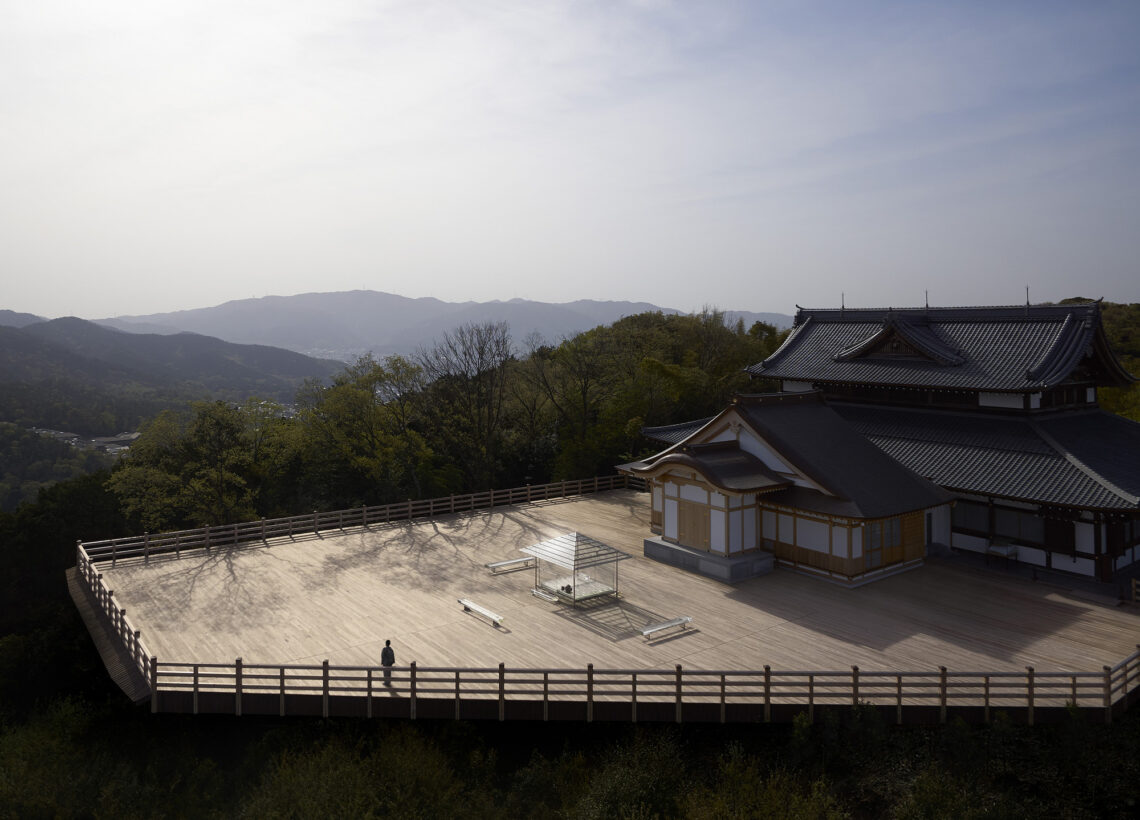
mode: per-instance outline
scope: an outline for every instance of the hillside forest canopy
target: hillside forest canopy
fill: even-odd
[[[134,531],[156,531],[294,514],[300,511],[347,508],[610,474],[615,464],[640,456],[648,445],[639,429],[715,414],[734,393],[750,388],[743,368],[769,355],[784,337],[773,325],[728,326],[719,311],[707,310],[694,316],[639,314],[550,345],[533,338],[515,345],[504,322],[464,325],[444,335],[437,345],[412,357],[361,357],[326,384],[308,382],[299,392],[293,414],[273,402],[252,399],[240,405],[219,401],[194,403],[187,412],[164,411],[146,424],[127,458],[114,469],[109,485]]]

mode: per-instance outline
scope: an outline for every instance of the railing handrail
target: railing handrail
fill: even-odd
[[[472,511],[503,505],[547,500],[607,490],[644,487],[644,481],[624,474],[586,478],[425,499],[412,499],[388,504],[356,507],[269,519],[261,519],[207,527],[84,542],[79,543],[93,564],[141,556],[145,558],[199,548],[225,547],[277,537],[342,529],[346,526],[360,526]]]

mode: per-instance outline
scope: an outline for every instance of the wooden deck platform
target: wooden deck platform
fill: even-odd
[[[650,534],[648,496],[632,491],[614,491],[580,498],[505,507],[474,514],[278,540],[266,546],[99,567],[119,606],[126,609],[150,651],[163,662],[281,664],[376,665],[385,639],[391,639],[398,665],[489,667],[501,663],[517,667],[669,668],[676,664],[695,669],[844,670],[856,665],[865,670],[1023,671],[1096,672],[1135,651],[1140,635],[1138,610],[1090,598],[1062,588],[969,569],[935,559],[922,568],[852,590],[782,569],[731,587],[642,557],[642,540]],[[491,573],[484,564],[520,556],[519,549],[567,531],[581,531],[635,557],[620,564],[620,599],[576,608],[532,596],[533,570]],[[694,616],[691,627],[647,642],[640,629],[682,615]],[[458,598],[468,598],[504,617],[500,629],[456,604]]]

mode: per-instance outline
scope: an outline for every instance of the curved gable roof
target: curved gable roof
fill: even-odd
[[[771,357],[747,369],[752,376],[824,383],[847,383],[994,391],[1035,391],[1053,387],[1069,378],[1079,366],[1088,365],[1095,373],[1099,384],[1122,385],[1135,381],[1113,354],[1101,324],[1099,302],[1076,305],[961,308],[799,310],[793,332]],[[917,355],[892,355],[884,352],[884,346],[896,337]]]

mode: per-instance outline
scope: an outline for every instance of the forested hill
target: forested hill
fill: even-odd
[[[257,345],[240,345],[189,333],[166,336],[151,334],[128,334],[72,317],[30,324],[20,328],[0,326],[0,421],[60,428],[80,433],[105,435],[129,429],[166,408],[184,406],[189,400],[213,398],[241,401],[253,395],[290,403],[306,378],[326,379],[341,369],[343,363],[310,358],[294,352]]]

